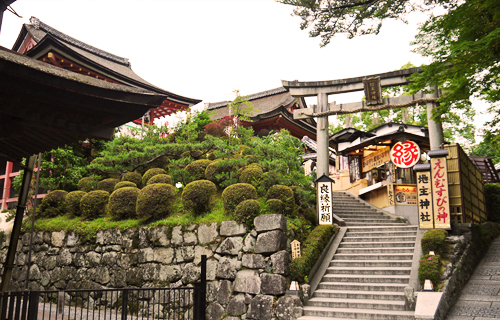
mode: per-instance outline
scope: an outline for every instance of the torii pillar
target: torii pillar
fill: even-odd
[[[282,80],[282,84],[290,93],[294,97],[300,97],[317,96],[317,109],[311,108],[294,110],[294,119],[305,119],[313,117],[318,117],[317,126],[317,179],[324,174],[329,176],[329,156],[328,152],[329,140],[328,116],[335,114],[350,113],[376,110],[369,106],[365,106],[365,102],[359,102],[343,104],[328,103],[328,95],[360,91],[364,91],[364,84],[362,80],[372,78],[380,78],[380,83],[381,87],[390,87],[404,85],[410,82],[407,78],[412,74],[418,72],[422,72],[421,68],[407,69],[384,73],[352,78],[334,80],[322,81],[300,82],[297,80],[292,81]],[[383,99],[385,105],[394,108],[400,108],[405,105],[413,105],[417,103],[425,102],[427,106],[428,124],[429,135],[431,150],[439,149],[440,145],[444,142],[443,132],[441,122],[432,119],[433,111],[436,105],[435,99],[438,97],[438,91],[436,86],[433,87],[434,92],[430,94],[426,94],[422,92],[409,96],[404,96],[387,99]]]

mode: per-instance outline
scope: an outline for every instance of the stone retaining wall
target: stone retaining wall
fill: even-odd
[[[207,320],[224,318],[229,320],[236,319],[293,319],[300,315],[302,305],[298,297],[284,296],[289,284],[290,245],[286,235],[286,218],[280,215],[261,215],[254,220],[255,229],[248,231],[246,226],[232,221],[223,222],[219,229],[217,224],[169,228],[165,227],[137,228],[125,231],[115,230],[99,231],[93,241],[83,239],[73,232],[38,232],[34,233],[32,264],[30,271],[29,290],[97,289],[104,288],[190,286],[200,278],[201,255],[207,255],[207,304]],[[11,287],[13,291],[24,290],[30,237],[26,233],[19,242]],[[0,254],[4,262],[9,240],[3,242]]]

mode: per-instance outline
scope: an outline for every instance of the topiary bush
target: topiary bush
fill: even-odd
[[[116,190],[110,195],[108,207],[108,211],[111,216],[114,220],[118,220],[131,219],[136,217],[136,205],[138,196],[140,189],[133,187],[124,187]]]
[[[440,255],[431,255],[425,254],[420,260],[418,272],[418,276],[421,287],[423,287],[425,280],[428,279],[432,282],[435,289],[439,281],[440,275],[441,277],[440,270],[441,266],[440,259]]]
[[[251,184],[255,187],[259,185],[262,178],[263,172],[262,168],[261,168],[257,166],[251,166],[253,167],[248,167],[244,169],[241,173],[239,177],[239,181],[242,183],[246,183]]]
[[[142,186],[142,177],[139,173],[135,172],[130,172],[126,173],[122,176],[121,181],[127,181],[135,183],[138,188],[141,188]]]
[[[54,190],[46,195],[42,200],[42,202],[39,207],[39,217],[49,218],[58,216],[63,215],[67,212],[67,208],[65,200],[68,192],[61,190]]]
[[[228,174],[232,171],[233,167],[229,164],[226,163],[221,160],[218,160],[214,161],[206,167],[205,174],[205,178],[213,182],[218,186],[220,186],[224,181],[228,179]],[[221,176],[217,176],[226,173],[226,175]]]
[[[187,170],[191,176],[193,180],[201,180],[205,179],[205,173],[207,166],[211,164],[212,162],[211,160],[207,160],[201,159],[203,160],[197,160],[192,162],[185,167],[185,170]]]
[[[170,161],[168,157],[166,156],[161,156],[150,163],[144,166],[139,167],[137,170],[141,175],[144,175],[149,169],[160,168],[164,168],[168,165]]]
[[[266,201],[266,205],[269,211],[275,214],[284,214],[285,212],[285,206],[283,202],[281,200],[277,199],[270,199]]]
[[[118,189],[122,188],[129,187],[137,188],[137,185],[134,183],[130,181],[120,181],[115,185],[114,190],[115,192]]]
[[[168,184],[172,185],[172,180],[170,175],[164,174],[159,174],[152,177],[148,180],[147,185],[148,185],[156,183],[161,183]]]
[[[422,237],[421,242],[421,246],[423,254],[427,254],[431,251],[434,251],[436,255],[441,255],[445,252],[446,244],[447,230],[440,230],[436,229],[434,230],[430,230],[426,231]]]
[[[314,265],[319,258],[322,252],[337,229],[337,225],[319,225],[309,235],[303,244],[301,249],[302,255],[291,262],[290,266],[291,280],[300,281],[298,282],[304,283],[308,282],[306,278]]]
[[[75,216],[81,216],[82,214],[80,207],[81,198],[86,194],[85,192],[81,191],[73,191],[69,193],[68,193],[65,199],[67,208],[67,211],[71,214]]]
[[[140,192],[137,198],[136,209],[137,216],[142,219],[148,219],[150,218],[159,219],[167,217],[170,213],[172,204],[174,202],[175,194],[175,187],[167,184],[156,183],[144,187]]]
[[[500,182],[495,184],[485,184],[484,188],[485,198],[486,210],[487,216],[489,221],[500,222]]]
[[[97,191],[92,191],[83,196],[80,202],[80,206],[82,213],[83,217],[88,220],[92,220],[101,217],[103,217],[106,213],[109,197],[110,196],[109,192],[102,190],[95,190]]]
[[[217,188],[215,184],[208,180],[198,180],[187,184],[182,193],[182,198],[181,196],[182,203],[185,209],[190,210],[195,214],[200,214],[204,212],[208,211],[215,201],[215,196],[217,192]]]
[[[142,185],[145,186],[146,186],[149,179],[156,175],[161,174],[166,174],[166,172],[164,169],[158,168],[154,168],[147,170],[144,174],[142,178]]]
[[[256,190],[252,185],[243,183],[234,184],[229,186],[225,188],[222,194],[222,198],[224,206],[225,213],[233,213],[237,205],[246,200],[253,199],[257,199],[257,194]]]
[[[282,185],[273,185],[268,191],[267,195],[267,199],[278,199],[282,201],[284,205],[284,212],[287,216],[293,213],[295,205],[294,195],[292,189],[289,187]]]
[[[107,193],[112,193],[114,190],[115,185],[119,182],[120,182],[120,180],[112,178],[108,178],[101,181],[97,184],[97,190],[103,190],[109,192]]]
[[[254,219],[260,214],[261,210],[259,202],[256,200],[251,199],[243,201],[237,205],[234,211],[235,220],[240,223],[245,223],[249,228],[253,228],[254,224],[253,223]]]
[[[94,177],[85,177],[80,180],[77,185],[79,191],[88,192],[96,190],[96,189],[98,182]]]

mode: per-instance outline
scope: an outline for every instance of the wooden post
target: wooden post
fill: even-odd
[[[329,125],[328,116],[322,116],[317,118],[317,179],[324,175],[329,176]],[[328,97],[327,93],[319,93],[317,96],[318,102],[317,106],[318,110],[317,111],[318,113],[327,111],[329,110]]]
[[[432,118],[433,114],[433,110],[436,106],[436,102],[429,102],[425,105],[427,106],[427,111],[428,125],[430,145],[431,150],[435,150],[440,148],[440,145],[444,143],[444,138],[442,124],[440,120]],[[425,96],[428,98],[439,98],[437,85],[432,88],[428,88],[434,90],[434,92]]]

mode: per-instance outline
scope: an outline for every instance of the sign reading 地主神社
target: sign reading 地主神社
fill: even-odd
[[[314,182],[318,183],[317,184],[317,203],[319,223],[320,225],[325,224],[333,224],[333,195],[332,184],[334,181],[324,174]]]
[[[391,161],[398,167],[403,168],[410,168],[419,162],[420,158],[420,148],[415,142],[407,140],[409,141],[395,143],[391,149],[390,154]]]
[[[432,193],[432,198],[434,213],[434,228],[443,229],[451,229],[448,184],[448,178],[446,157],[440,157],[438,158],[431,158]]]
[[[434,217],[432,203],[432,192],[431,175],[430,171],[423,171],[421,172],[417,172],[417,191],[418,201],[419,227],[421,229],[434,229]]]

